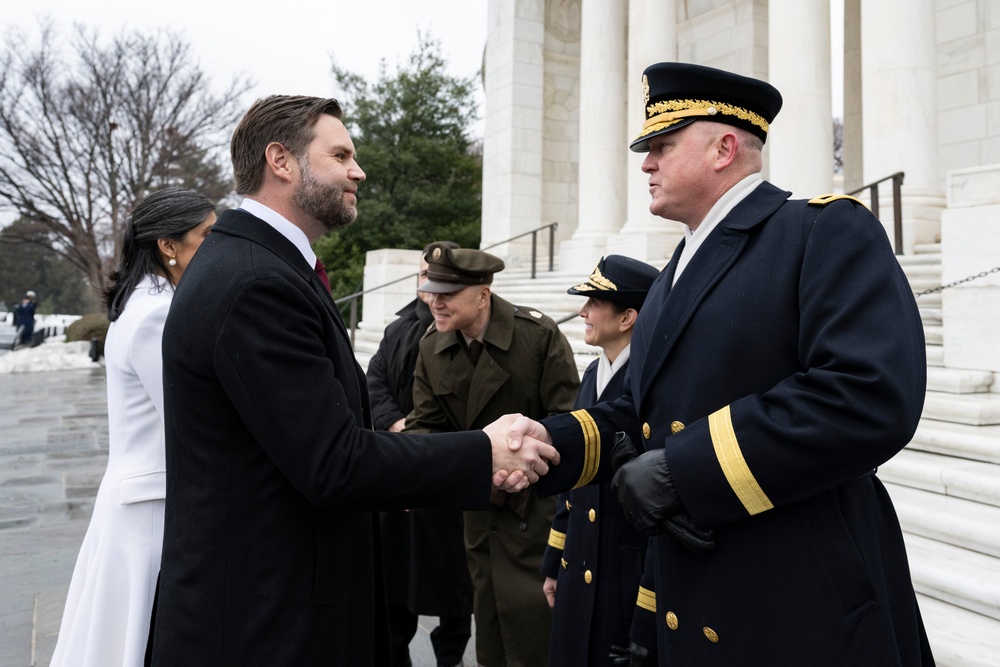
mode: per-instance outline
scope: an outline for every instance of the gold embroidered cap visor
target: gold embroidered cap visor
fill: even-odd
[[[608,301],[639,310],[643,304],[647,294],[658,273],[655,267],[630,257],[619,255],[609,255],[602,258],[587,281],[568,289],[567,293]]]
[[[770,124],[781,108],[782,100],[780,93],[766,82],[710,67],[685,63],[667,62],[652,65],[645,70],[642,77],[645,117],[642,131],[629,147],[636,152],[649,152],[649,139],[681,128],[697,120],[708,120],[727,124],[747,130],[765,141]]]

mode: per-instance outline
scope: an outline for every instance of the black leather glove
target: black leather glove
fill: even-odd
[[[666,532],[675,543],[695,553],[703,553],[716,548],[712,530],[701,530],[694,526],[689,514],[685,510],[681,511],[668,518],[665,525]]]
[[[623,648],[613,644],[609,656],[613,665],[617,667],[657,667],[657,654],[633,642],[631,642],[628,648]]]
[[[638,456],[638,452],[627,434],[619,431],[615,434],[611,454],[612,469],[616,472],[625,464]]]
[[[694,526],[689,514],[682,508],[678,512],[665,520],[662,532],[666,532],[679,545],[693,552],[701,553],[714,549],[715,545],[712,530],[703,531]],[[639,456],[637,451],[628,435],[622,431],[615,434],[611,455],[612,466],[616,472],[625,465]],[[637,525],[637,530],[643,531]]]
[[[681,500],[674,486],[670,472],[666,462],[665,452],[662,448],[645,452],[623,464],[614,475],[612,481],[612,488],[626,517],[639,533],[648,536],[661,534],[667,530],[666,522],[668,518],[682,510]]]

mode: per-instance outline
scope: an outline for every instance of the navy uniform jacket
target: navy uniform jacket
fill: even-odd
[[[556,600],[553,616],[548,667],[583,667],[589,665],[611,665],[610,654],[612,645],[628,647],[633,616],[650,613],[636,605],[648,538],[639,534],[625,518],[608,482],[575,489],[560,495],[541,569],[544,576],[557,579]],[[596,393],[598,363],[595,359],[584,372],[576,408],[589,407],[602,400],[618,397],[624,392],[628,361],[613,375],[599,398]]]
[[[541,490],[555,491],[609,475],[607,456],[615,430],[625,430],[640,449],[663,448],[682,502],[698,527],[715,530],[716,549],[708,553],[690,553],[662,535],[650,540],[655,580],[658,647],[662,665],[932,665],[912,586],[900,528],[887,492],[871,471],[907,444],[919,420],[926,384],[925,350],[921,323],[910,287],[893,255],[881,224],[861,205],[842,199],[817,205],[788,200],[789,194],[765,182],[732,210],[710,234],[674,286],[670,287],[680,248],[655,282],[637,321],[632,340],[630,384],[620,400],[544,421],[562,453],[562,463],[541,482]]]
[[[348,334],[331,297],[295,246],[270,226],[243,210],[225,211],[186,271],[172,303],[163,338],[167,482],[163,555],[152,640],[152,664],[185,666],[318,665],[389,665],[389,643],[376,510],[424,507],[483,509],[489,503],[491,450],[485,434],[402,435],[371,431],[366,380],[353,355]]]

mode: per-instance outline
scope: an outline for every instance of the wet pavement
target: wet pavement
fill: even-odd
[[[97,364],[92,369],[13,374],[0,374],[0,667],[48,666],[54,648],[66,594],[76,557],[92,511],[93,501],[107,462],[108,433],[104,367]],[[419,630],[410,648],[414,667],[436,666],[427,633],[436,625],[436,619],[421,617]],[[471,640],[464,664],[475,665]]]

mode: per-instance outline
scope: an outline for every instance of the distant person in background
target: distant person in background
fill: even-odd
[[[471,633],[472,585],[467,566],[463,536],[463,513],[456,510],[415,509],[380,512],[388,607],[392,667],[410,667],[409,646],[416,632],[419,615],[439,616],[439,626],[429,633],[438,665],[448,667],[461,663]],[[419,351],[420,340],[434,319],[425,301],[428,295],[418,292],[418,297],[396,313],[399,317],[387,326],[378,350],[369,363],[367,377],[373,424],[376,430],[401,431],[413,406],[413,373]],[[431,246],[427,245],[421,254],[417,284],[426,280],[428,264],[424,258]],[[440,247],[459,248],[454,242],[438,242]]]
[[[34,330],[37,294],[34,291],[28,290],[19,305],[14,308],[14,325],[17,332],[17,336],[15,340],[15,346],[30,345]]]
[[[126,667],[143,665],[162,543],[165,485],[161,335],[174,290],[189,262],[215,222],[215,206],[209,199],[191,190],[167,189],[149,195],[135,207],[126,227],[121,263],[111,275],[111,285],[104,293],[110,324],[105,346],[109,428],[109,460],[72,578],[51,667]]]
[[[560,495],[541,569],[546,578],[542,589],[553,611],[548,667],[592,667],[619,664],[612,661],[613,646],[621,658],[632,642],[630,665],[655,665],[656,660],[638,663],[642,649],[656,647],[655,610],[649,603],[652,585],[640,591],[648,538],[634,530],[620,509],[609,481],[573,489]],[[587,280],[566,292],[588,298],[578,311],[585,324],[584,341],[601,349],[601,353],[584,372],[575,409],[587,408],[623,396],[629,363],[633,328],[649,289],[659,273],[653,266],[621,254],[603,257]]]

